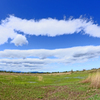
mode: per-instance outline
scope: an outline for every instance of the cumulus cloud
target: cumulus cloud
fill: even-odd
[[[51,18],[43,19],[38,20],[32,19],[29,20],[20,18],[10,15],[9,17],[4,20],[1,21],[0,30],[0,44],[3,44],[8,41],[8,38],[11,38],[13,43],[15,43],[16,46],[17,44],[22,45],[29,42],[27,40],[24,35],[23,37],[23,41],[19,41],[21,42],[16,41],[21,39],[19,38],[22,36],[18,36],[19,31],[20,32],[22,32],[26,35],[37,35],[35,36],[41,35],[43,36],[44,35],[53,37],[58,35],[69,34],[74,34],[75,32],[78,33],[82,31],[84,31],[84,34],[87,34],[94,37],[100,37],[100,27],[99,25],[94,23],[93,20],[88,20],[84,18],[78,18],[76,19],[72,18],[74,19],[69,18],[68,20],[62,19],[64,20],[59,20]]]
[[[10,37],[10,39],[12,39],[16,37],[17,35],[18,34],[11,29],[13,28],[8,28],[4,26],[0,25],[0,45],[6,43]]]
[[[25,36],[19,34],[10,42],[13,43],[17,46],[20,46],[18,45],[22,46],[24,44],[28,44],[28,42]]]

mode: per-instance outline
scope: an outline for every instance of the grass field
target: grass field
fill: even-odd
[[[90,87],[91,82],[84,83],[80,82],[86,79],[91,72],[94,72],[94,70],[90,70],[92,71],[80,71],[71,73],[71,72],[64,73],[60,73],[44,74],[31,74],[13,73],[9,73],[1,72],[0,75],[0,100],[100,100],[100,89]]]

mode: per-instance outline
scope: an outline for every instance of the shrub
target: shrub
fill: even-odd
[[[83,71],[86,71],[84,68]]]
[[[75,71],[71,70],[71,74],[72,73]]]

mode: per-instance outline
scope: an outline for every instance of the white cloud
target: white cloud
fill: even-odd
[[[12,29],[14,29],[18,31],[24,32],[25,34],[36,35],[36,36],[41,35],[53,36],[67,34],[71,34],[77,31],[81,27],[84,25],[84,20],[80,19],[75,19],[69,20],[71,19],[64,21],[66,20],[59,20],[50,18],[46,19],[42,19],[38,21],[37,21],[33,19],[30,20],[18,18],[13,16],[10,16],[8,19],[7,24],[6,22],[6,27],[12,27]]]
[[[69,48],[61,49],[56,49],[52,50],[44,49],[39,49],[23,50],[8,50],[0,51],[0,67],[4,68],[11,67],[14,69],[14,68],[19,69],[21,70],[23,67],[23,70],[29,69],[38,70],[43,70],[43,67],[45,70],[47,65],[48,67],[48,65],[56,63],[57,64],[65,64],[65,65],[67,64],[80,63],[88,61],[90,59],[94,58],[98,58],[100,55],[100,46],[80,46],[78,47]],[[27,58],[25,59],[22,58]]]
[[[0,56],[1,58],[8,58],[9,59],[13,58],[13,59],[16,58],[18,63],[20,63],[21,60],[21,64],[24,61],[24,62],[33,63],[33,64],[42,64],[43,63],[44,64],[44,63],[47,64],[47,63],[54,63],[55,61],[56,63],[66,63],[67,64],[68,63],[82,62],[82,61],[85,61],[92,58],[95,58],[100,56],[100,46],[83,46],[83,47],[80,46],[81,47],[65,48],[65,49],[54,49],[54,50],[47,50],[47,49],[31,49],[31,50],[4,50],[4,51],[0,51]],[[12,64],[14,61],[16,61],[16,60],[8,60],[9,63],[11,62]],[[27,58],[31,57],[31,59],[27,59]],[[22,59],[22,58],[26,58],[26,59]],[[17,59],[21,58],[20,60]],[[37,59],[35,59],[37,57]],[[51,56],[52,58],[50,58]],[[27,61],[27,60],[29,60]],[[21,59],[22,59],[22,60]],[[0,60],[1,61],[1,60]],[[10,62],[9,61],[10,61]],[[12,62],[11,61],[12,61]]]
[[[87,34],[94,37],[100,37],[100,27],[99,25],[94,23],[92,20],[88,20],[83,18],[72,19],[64,20],[59,20],[51,18],[36,20],[32,19],[28,20],[27,19],[23,19],[10,15],[9,17],[4,20],[1,21],[0,30],[0,44],[2,44],[8,41],[8,37],[9,38],[16,40],[16,37],[20,31],[21,32],[22,32],[27,35],[27,34],[30,35],[34,35],[38,36],[39,35],[54,36],[66,34],[74,34],[76,31],[77,33],[83,30],[85,34]],[[25,41],[22,43],[22,41],[20,41],[21,43],[19,43],[17,44],[21,45],[28,42],[26,39],[26,38],[23,39],[27,41]],[[20,38],[21,37],[17,37],[17,38],[17,40],[19,40],[18,38]],[[16,46],[16,42],[12,42],[15,43]]]
[[[4,26],[0,25],[0,45],[6,43],[10,37],[10,39],[12,39],[16,37],[17,33],[13,31],[13,29],[12,28],[8,28]]]
[[[42,59],[34,59],[29,58],[25,59],[0,59],[0,69],[1,67],[4,71],[4,69],[9,70],[22,71],[30,71],[31,70],[38,71],[42,69],[43,71],[43,69],[46,65],[50,63],[50,59],[40,60]]]
[[[10,42],[13,43],[17,46],[22,46],[24,44],[28,44],[28,42],[25,36],[19,34]]]

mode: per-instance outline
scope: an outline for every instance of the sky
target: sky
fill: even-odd
[[[41,72],[60,72],[73,70],[75,70],[73,71],[86,69],[86,70],[94,68],[100,68],[100,13],[99,15],[100,9],[100,0],[66,0],[0,0],[0,70],[11,71],[32,72],[36,71]]]

